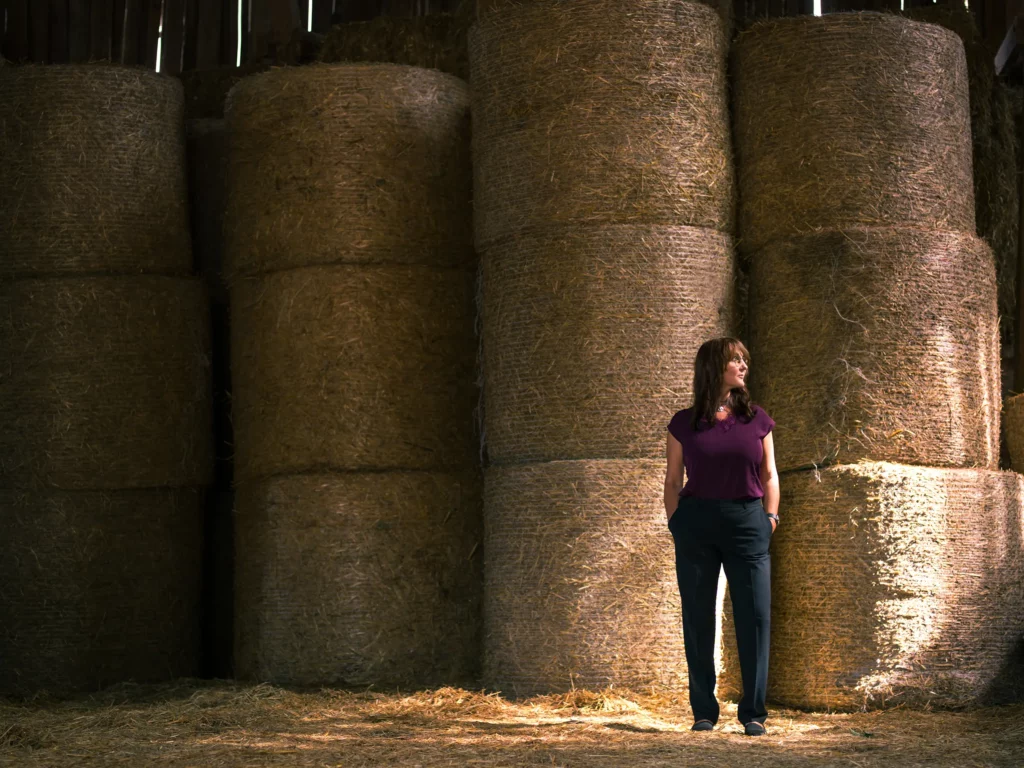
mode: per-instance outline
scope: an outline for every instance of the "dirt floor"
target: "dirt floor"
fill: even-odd
[[[961,713],[894,711],[852,714],[811,714],[772,708],[767,737],[747,738],[735,719],[735,705],[726,705],[719,726],[711,733],[691,733],[689,711],[682,701],[583,692],[511,702],[493,694],[446,688],[407,695],[344,691],[294,692],[270,686],[191,680],[160,686],[117,686],[99,694],[70,701],[0,702],[0,766],[343,766],[581,766],[616,768],[628,766],[901,766],[1024,766],[1024,704]]]

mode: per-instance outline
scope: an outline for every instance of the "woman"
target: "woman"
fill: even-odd
[[[716,595],[720,568],[724,565],[733,605],[743,690],[737,713],[747,735],[763,735],[769,651],[770,615],[770,573],[769,544],[778,522],[779,487],[771,431],[775,423],[763,409],[752,404],[745,386],[749,353],[738,339],[727,337],[706,341],[697,352],[694,375],[694,405],[675,414],[668,426],[665,502],[668,525],[675,542],[677,576],[682,604],[685,649],[688,667],[690,701],[695,721],[691,730],[712,730],[720,713],[714,692],[716,680],[714,665]]]

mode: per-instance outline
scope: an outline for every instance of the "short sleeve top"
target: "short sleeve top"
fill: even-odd
[[[760,406],[752,406],[753,416],[748,423],[731,412],[725,419],[711,423],[703,418],[695,432],[691,426],[691,408],[679,411],[671,419],[667,429],[682,445],[687,481],[679,495],[710,499],[746,499],[763,497],[764,491],[760,481],[760,466],[764,454],[762,441],[775,425],[774,421]]]

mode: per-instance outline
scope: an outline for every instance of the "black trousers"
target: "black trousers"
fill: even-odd
[[[720,569],[724,566],[732,601],[743,688],[743,695],[738,708],[738,719],[744,724],[753,721],[763,723],[767,717],[765,705],[768,670],[770,630],[770,557],[768,552],[773,524],[766,514],[761,500],[721,500],[681,497],[679,506],[668,522],[675,544],[677,578],[681,597],[685,648],[689,678],[689,694],[694,720],[706,719],[716,724],[719,716],[719,705],[714,693],[716,681],[714,662],[717,588]]]

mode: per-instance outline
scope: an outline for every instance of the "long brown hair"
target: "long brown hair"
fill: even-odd
[[[732,337],[720,337],[709,340],[702,344],[697,353],[694,368],[693,388],[694,400],[691,417],[691,426],[694,431],[698,430],[701,420],[707,420],[713,424],[726,368],[729,362],[736,354],[740,354],[750,363],[749,354],[745,346],[739,339]],[[746,423],[752,419],[754,414],[749,392],[745,386],[730,389],[733,411]]]

